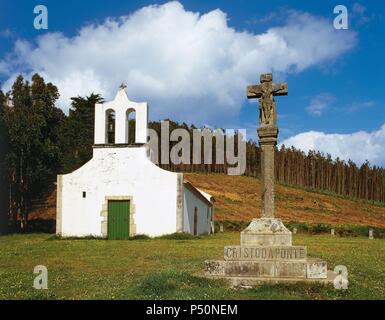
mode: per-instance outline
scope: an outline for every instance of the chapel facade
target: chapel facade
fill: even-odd
[[[146,102],[138,103],[129,100],[124,87],[121,87],[114,100],[95,105],[95,123],[93,153],[92,159],[75,171],[57,177],[57,208],[56,233],[64,237],[81,237],[92,236],[113,239],[127,239],[139,234],[145,234],[149,236],[156,236],[178,232],[184,232],[197,235],[213,233],[214,207],[214,197],[200,190],[184,179],[183,174],[167,171],[154,164],[149,157],[150,151],[147,142],[148,106]],[[130,117],[135,113],[135,136],[130,138]]]

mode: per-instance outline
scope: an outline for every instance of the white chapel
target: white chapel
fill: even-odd
[[[64,237],[79,237],[92,236],[113,239],[127,239],[139,234],[145,234],[149,236],[156,236],[178,232],[183,232],[199,235],[213,232],[214,200],[212,196],[200,190],[184,179],[183,174],[163,170],[152,162],[149,157],[149,148],[147,142],[148,104],[130,101],[122,85],[113,101],[95,105],[95,121],[93,158],[74,172],[57,176],[57,208],[56,233]],[[129,138],[129,116],[135,111],[135,140],[131,142]]]

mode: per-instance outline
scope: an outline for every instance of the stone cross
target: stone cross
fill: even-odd
[[[276,126],[276,108],[274,96],[287,95],[288,93],[288,87],[287,83],[272,83],[272,73],[262,74],[260,78],[261,85],[251,85],[247,87],[247,98],[250,99],[259,98],[260,117],[259,118],[260,128],[258,128],[259,144],[261,148],[261,202],[262,218],[274,218],[274,148],[277,144],[278,130]]]
[[[303,281],[328,283],[333,281],[335,277],[334,273],[328,273],[326,261],[318,259],[307,259],[307,246],[292,246],[292,240],[293,234],[297,233],[297,228],[293,228],[293,232],[286,228],[281,219],[274,217],[274,148],[277,142],[278,130],[276,126],[276,108],[273,95],[282,95],[288,92],[286,83],[276,84],[272,83],[272,74],[263,74],[261,78],[261,85],[247,87],[247,98],[259,98],[261,115],[260,120],[260,126],[257,130],[261,149],[261,166],[262,172],[261,179],[262,217],[253,219],[247,227],[240,232],[240,246],[225,246],[224,251],[224,260],[205,260],[205,275],[214,278],[222,278],[228,280],[234,286],[257,286],[266,281],[267,283],[286,282]]]
[[[267,126],[274,127],[276,126],[276,107],[275,103],[274,96],[280,96],[288,94],[288,87],[287,83],[272,83],[272,73],[267,74],[262,74],[260,78],[260,85],[251,85],[247,87],[247,98],[250,99],[258,98],[259,102],[259,122],[261,127]]]

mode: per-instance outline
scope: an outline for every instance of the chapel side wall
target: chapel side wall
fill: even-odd
[[[209,207],[209,205],[200,199],[188,189],[189,188],[184,187],[184,232],[193,234],[194,220],[194,208],[197,207],[198,209],[198,219],[197,230],[198,234],[206,234],[210,232],[210,220],[207,220],[207,210]]]

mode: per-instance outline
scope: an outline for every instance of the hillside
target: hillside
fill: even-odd
[[[385,205],[376,205],[360,200],[347,199],[339,196],[325,194],[307,191],[303,189],[280,185],[276,185],[275,191],[275,196],[276,216],[287,221],[326,223],[332,225],[345,224],[368,225],[378,227],[385,227]],[[201,189],[213,195],[216,199],[215,208],[215,218],[218,220],[237,220],[248,221],[255,217],[259,217],[260,213],[259,209],[260,205],[260,184],[258,179],[252,177],[240,176],[230,176],[222,174],[185,174],[185,178]]]
[[[344,224],[367,225],[383,228],[385,227],[385,206],[373,204],[360,200],[349,199],[338,196],[307,191],[301,188],[290,187],[276,184],[276,215],[286,221],[325,223],[333,225]],[[185,178],[201,189],[213,195],[216,199],[215,208],[215,216],[216,220],[248,221],[259,216],[260,197],[259,192],[260,184],[257,178],[242,176],[230,176],[223,174],[198,174],[186,173]],[[38,203],[30,214],[30,220],[54,220],[56,215],[56,190],[53,190],[47,197]]]

